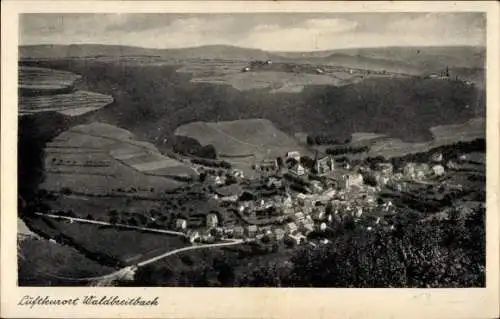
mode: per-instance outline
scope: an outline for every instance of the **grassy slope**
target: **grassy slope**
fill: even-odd
[[[113,271],[113,268],[107,267],[99,264],[85,257],[72,248],[50,242],[44,239],[26,239],[19,243],[18,258],[19,263],[18,278],[18,282],[20,286],[39,286],[62,285],[83,284],[79,281],[74,281],[66,278],[75,278],[73,279],[104,275]]]
[[[284,155],[287,149],[300,149],[295,140],[276,128],[270,121],[263,119],[251,119],[249,120],[242,120],[212,123],[200,122],[191,123],[181,126],[176,129],[176,135],[182,135],[191,137],[197,139],[203,145],[212,144],[221,155],[226,156],[235,156],[254,155],[258,157],[264,157],[270,151],[270,156],[275,157]]]

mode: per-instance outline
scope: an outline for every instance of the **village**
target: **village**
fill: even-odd
[[[301,157],[299,151],[289,151],[284,157],[266,161],[253,165],[257,178],[245,178],[243,170],[229,168],[226,172],[207,170],[204,180],[211,190],[209,197],[221,207],[230,207],[239,218],[228,218],[217,211],[212,211],[206,215],[193,226],[189,218],[177,218],[174,223],[175,230],[184,232],[192,244],[203,244],[219,242],[228,239],[240,239],[246,241],[267,243],[271,241],[283,242],[288,246],[309,244],[313,246],[330,243],[327,234],[340,225],[350,223],[371,231],[377,228],[388,230],[395,229],[390,217],[398,214],[398,210],[391,200],[383,200],[379,196],[382,189],[389,188],[402,191],[410,184],[426,183],[443,175],[448,167],[454,163],[442,164],[443,156],[439,153],[433,155],[431,164],[409,162],[401,169],[395,170],[390,162],[377,163],[371,167],[367,165],[351,165],[347,163],[337,163],[333,157],[328,155],[317,156],[313,159]],[[254,188],[255,192],[247,190]]]

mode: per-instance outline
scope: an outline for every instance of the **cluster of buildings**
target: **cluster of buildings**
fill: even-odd
[[[223,222],[217,212],[206,214],[201,226],[194,229],[188,229],[188,221],[181,219],[176,220],[175,229],[185,232],[191,243],[211,243],[224,238],[240,238],[254,241],[263,240],[275,240],[298,244],[306,242],[309,234],[313,232],[320,234],[340,224],[348,218],[356,222],[360,222],[369,232],[376,227],[390,227],[383,217],[394,215],[397,211],[392,202],[387,200],[381,201],[379,195],[382,186],[390,183],[402,185],[409,180],[422,180],[430,176],[442,176],[445,172],[442,154],[437,153],[432,156],[431,163],[407,163],[402,170],[395,172],[392,164],[387,162],[379,163],[370,168],[362,166],[351,167],[338,165],[329,155],[316,158],[306,164],[298,151],[287,152],[282,160],[263,161],[253,167],[260,175],[260,184],[254,189],[263,188],[280,189],[270,195],[244,190],[240,182],[244,180],[243,172],[239,170],[231,170],[224,173],[211,175],[209,182],[213,185],[211,198],[219,203],[226,203],[228,207],[234,207],[237,222],[231,223]],[[364,175],[374,177],[376,185],[365,183]],[[235,178],[238,182],[226,184],[227,178]]]

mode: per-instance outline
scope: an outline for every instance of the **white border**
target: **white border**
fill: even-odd
[[[21,317],[88,318],[111,317],[135,318],[176,317],[199,318],[261,318],[265,317],[296,318],[310,317],[329,318],[391,318],[499,318],[499,235],[498,201],[499,179],[499,105],[498,86],[499,80],[498,13],[499,5],[495,2],[331,2],[275,2],[229,1],[210,2],[206,1],[176,2],[120,1],[116,2],[94,1],[85,2],[75,1],[2,1],[2,44],[1,183],[1,291],[1,317]],[[17,94],[17,69],[18,13],[24,12],[279,12],[364,12],[468,11],[487,12],[487,83],[487,146],[487,288],[481,289],[270,289],[252,288],[25,288],[16,287],[16,214],[17,196],[16,192]],[[106,295],[135,296],[160,296],[160,306],[151,308],[117,307],[36,307],[32,309],[16,305],[21,296],[28,294],[66,297],[87,295],[91,292]]]

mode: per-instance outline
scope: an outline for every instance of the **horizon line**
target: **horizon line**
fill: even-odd
[[[153,50],[161,51],[170,50],[174,50],[193,49],[211,47],[222,47],[235,48],[258,51],[273,53],[316,53],[333,51],[363,49],[372,49],[395,48],[420,48],[459,47],[470,47],[486,49],[486,45],[459,44],[445,45],[412,45],[396,46],[392,45],[388,46],[372,46],[346,47],[338,48],[303,51],[270,50],[225,44],[211,44],[195,46],[177,47],[163,48],[127,45],[115,44],[93,43],[71,43],[67,44],[49,43],[40,43],[38,44],[18,44],[18,47],[55,46],[63,47],[66,46],[99,46],[114,47],[135,48]]]

